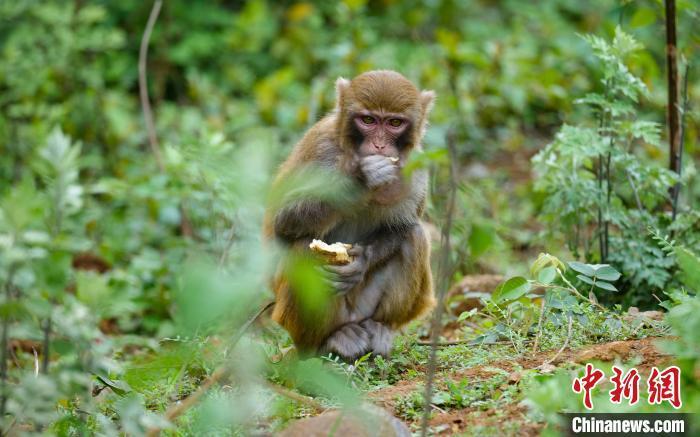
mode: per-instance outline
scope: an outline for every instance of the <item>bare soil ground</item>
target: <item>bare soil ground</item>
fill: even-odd
[[[517,428],[519,436],[539,435],[542,425],[526,421],[526,407],[519,404],[509,404],[503,408],[484,410],[469,408],[448,411],[435,409],[430,424],[434,427],[439,427],[441,434],[448,435],[479,427],[498,427],[506,423]],[[625,361],[635,358],[639,360],[637,367],[644,375],[654,366],[659,367],[669,360],[670,356],[660,351],[656,345],[660,338],[647,338],[638,340],[619,341],[588,346],[578,349],[564,351],[552,361],[552,365],[561,366],[567,363],[584,363],[592,361],[601,361],[610,362],[617,359]],[[520,378],[520,371],[536,368],[554,357],[557,351],[552,350],[532,356],[524,356],[515,360],[503,360],[455,372],[446,376],[456,382],[466,378],[476,382],[487,379],[497,374],[496,368],[510,372],[508,383],[516,383]],[[423,378],[412,380],[402,380],[391,386],[369,393],[370,400],[396,414],[397,399],[419,389],[423,382]],[[437,382],[438,386],[444,385],[444,379]]]

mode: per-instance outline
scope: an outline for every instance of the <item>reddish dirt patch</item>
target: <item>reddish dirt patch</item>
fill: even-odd
[[[430,426],[436,426],[440,434],[448,435],[479,426],[493,427],[500,429],[506,423],[518,430],[517,435],[539,435],[543,425],[526,421],[526,410],[523,405],[511,404],[500,408],[481,411],[473,408],[446,411],[435,410]],[[555,366],[571,362],[580,364],[592,361],[626,361],[637,358],[640,362],[636,367],[644,374],[653,366],[663,366],[671,357],[661,351],[654,345],[660,338],[645,338],[647,339],[620,341],[587,346],[576,350],[568,350],[561,353],[550,363]],[[455,381],[467,378],[476,382],[492,377],[501,369],[511,373],[509,379],[513,384],[520,380],[520,372],[516,369],[532,369],[550,361],[558,352],[554,350],[540,353],[535,356],[526,356],[513,360],[502,360],[452,373],[446,376]],[[419,385],[423,383],[422,379],[398,381],[395,385],[383,388],[369,394],[370,399],[396,414],[396,404],[398,399],[418,389]],[[438,387],[443,384],[438,382]]]
[[[469,429],[473,429],[477,427],[490,427],[498,429],[503,428],[503,423],[518,424],[512,428],[517,429],[517,433],[510,432],[511,435],[526,436],[538,436],[544,425],[527,421],[526,415],[528,410],[521,405],[510,404],[499,410],[493,409],[482,411],[471,409],[458,410],[445,413],[435,414],[429,424],[442,435],[449,435],[459,433]]]
[[[423,383],[424,379],[415,379],[411,380],[402,380],[393,385],[388,386],[373,392],[368,393],[369,398],[375,403],[391,410],[394,410],[397,399],[407,395],[416,390],[419,385]]]
[[[503,276],[490,274],[482,274],[480,275],[469,275],[464,277],[450,289],[448,296],[448,301],[452,303],[450,309],[453,314],[458,315],[473,308],[481,308],[482,306],[480,299],[492,293],[495,288],[504,280]]]

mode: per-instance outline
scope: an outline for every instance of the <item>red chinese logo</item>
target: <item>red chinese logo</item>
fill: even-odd
[[[588,410],[593,408],[591,397],[591,391],[600,381],[604,377],[604,373],[600,370],[593,367],[593,365],[589,363],[586,367],[585,375],[581,378],[574,379],[573,384],[573,390],[577,393],[584,391],[584,405]]]
[[[640,376],[637,369],[633,368],[624,376],[623,370],[614,365],[612,369],[615,375],[611,378],[614,388],[609,392],[611,402],[617,404],[621,403],[622,398],[628,399],[631,406],[637,403],[639,399],[639,384]]]
[[[661,372],[654,366],[647,380],[648,398],[649,404],[660,404],[666,400],[676,409],[680,408],[682,404],[680,392],[680,369],[676,366],[671,366]],[[626,373],[616,365],[612,367],[614,375],[609,380],[614,386],[609,392],[611,403],[620,404],[623,399],[627,399],[630,405],[636,404],[640,398],[639,385],[641,377],[637,369],[633,368]],[[582,377],[574,379],[572,387],[575,393],[584,393],[583,405],[589,410],[593,408],[591,392],[601,381],[605,375],[603,371],[595,368],[592,364],[586,364],[585,372]]]
[[[661,372],[654,366],[647,381],[648,389],[648,402],[651,404],[659,404],[666,400],[676,409],[680,408],[682,404],[680,396],[680,369],[676,366],[671,366]]]

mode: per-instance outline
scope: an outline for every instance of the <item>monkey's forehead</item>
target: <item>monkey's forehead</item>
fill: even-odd
[[[420,106],[419,94],[415,87],[402,87],[396,84],[386,84],[384,85],[373,83],[372,86],[351,86],[351,98],[345,102],[350,104],[348,109],[357,111],[362,109],[387,113],[402,113],[410,115],[419,112]]]
[[[350,84],[350,89],[355,98],[364,105],[369,108],[375,109],[380,107],[388,111],[403,111],[419,103],[420,92],[410,81],[400,74],[396,72],[388,70],[378,70],[361,74],[352,80]]]

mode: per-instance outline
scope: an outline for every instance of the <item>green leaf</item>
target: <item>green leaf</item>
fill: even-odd
[[[530,273],[533,278],[537,278],[540,271],[546,267],[551,266],[555,268],[555,273],[557,268],[564,272],[567,269],[566,265],[554,256],[547,253],[540,253],[536,261],[531,265]]]
[[[621,277],[621,273],[611,266],[606,264],[601,265],[595,265],[595,278],[600,279],[607,281],[615,281]]]
[[[695,254],[689,250],[681,246],[676,246],[674,250],[678,265],[682,272],[682,280],[685,285],[697,292],[700,291],[700,258]]]
[[[461,313],[458,318],[458,322],[461,322],[473,316],[477,312],[477,308],[472,308],[471,310],[467,311]]]
[[[537,281],[543,284],[551,284],[556,277],[556,268],[552,266],[548,266],[539,271],[537,275]]]
[[[493,246],[496,234],[492,226],[486,225],[481,225],[473,224],[468,240],[468,241],[472,257],[478,257],[491,247]]]
[[[582,275],[577,275],[577,278],[584,282],[588,284],[593,285],[595,284],[593,280],[586,276]]]
[[[601,281],[599,281],[595,283],[595,285],[596,287],[607,290],[616,292],[617,291],[618,291],[615,286],[607,282]]]
[[[657,18],[654,9],[644,7],[637,10],[632,17],[630,21],[630,28],[636,28],[643,27],[651,24],[655,22]]]
[[[531,286],[527,279],[521,276],[517,276],[509,279],[498,287],[494,292],[492,297],[495,303],[499,303],[518,299],[524,295],[530,290]]]
[[[104,376],[95,373],[95,377],[103,384],[108,387],[113,391],[119,396],[122,397],[131,392],[132,390],[128,383],[124,381],[116,381]]]
[[[595,275],[595,271],[591,265],[573,261],[568,263],[571,268],[577,272],[589,277],[594,277]]]

